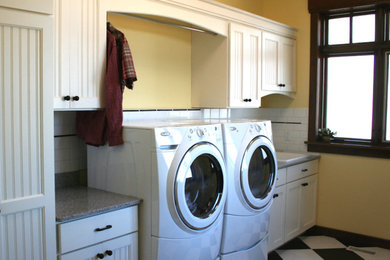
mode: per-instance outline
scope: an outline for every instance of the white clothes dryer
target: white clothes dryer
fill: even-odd
[[[88,146],[88,186],[123,194],[135,196],[142,199],[139,209],[139,245],[140,259],[183,260],[213,260],[219,257],[222,233],[223,211],[226,199],[227,182],[223,156],[223,142],[221,125],[217,124],[196,126],[187,123],[160,121],[162,122],[141,122],[124,125],[123,129],[124,145],[112,147],[107,146],[99,147]]]
[[[277,162],[276,155],[272,139],[272,129],[270,121],[255,121],[233,120],[226,120],[222,125],[224,140],[225,164],[228,177],[228,194],[224,214],[223,235],[221,249],[221,259],[227,260],[234,259],[254,259],[258,260],[267,259],[267,254],[269,223],[269,209],[272,203],[277,173]]]

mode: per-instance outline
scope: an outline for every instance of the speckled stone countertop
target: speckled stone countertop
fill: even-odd
[[[56,219],[57,223],[67,222],[104,213],[136,205],[138,205],[141,201],[140,199],[133,197],[104,191],[83,186],[79,186],[75,187],[69,187],[56,189]]]
[[[305,153],[285,152],[278,152],[277,150],[276,154],[278,162],[278,169],[280,169],[284,168],[298,164],[303,163],[310,161],[315,160],[320,158],[320,154],[316,153]]]

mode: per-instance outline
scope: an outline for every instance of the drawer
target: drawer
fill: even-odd
[[[134,260],[138,259],[138,232],[134,232],[134,233],[120,237],[95,245],[58,256],[58,260],[93,259],[99,259],[99,255],[104,258],[112,259],[129,260]]]
[[[287,170],[287,182],[290,182],[317,173],[318,169],[318,160],[315,160],[307,162],[288,167]]]
[[[284,169],[278,169],[278,172],[276,182],[276,187],[282,185],[286,183],[286,180],[287,168],[282,168]]]
[[[98,215],[62,224],[57,224],[58,248],[58,252],[61,254],[94,244],[123,235],[137,231],[138,227],[138,207],[136,206],[126,208]]]

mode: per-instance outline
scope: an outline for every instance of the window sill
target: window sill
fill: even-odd
[[[384,158],[390,158],[390,146],[377,146],[369,144],[344,143],[336,142],[332,142],[328,143],[324,142],[310,142],[306,142],[309,152],[315,152],[326,153],[339,154],[359,156],[369,157]]]

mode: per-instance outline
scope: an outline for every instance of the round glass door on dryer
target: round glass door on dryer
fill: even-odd
[[[164,210],[165,206],[160,196],[160,219],[158,239],[159,259],[184,259],[188,260],[205,259],[216,259],[220,252],[223,224],[223,211],[226,200],[227,188],[226,174],[224,162],[222,154],[223,148],[222,139],[218,147],[210,142],[197,142],[191,146],[187,146],[182,143],[176,151],[168,173],[166,194],[167,202],[167,211]]]
[[[198,232],[209,228],[217,219],[221,214],[225,201],[226,194],[225,171],[223,158],[220,152],[213,144],[206,142],[202,142],[193,146],[186,152],[181,161],[176,168],[176,173],[174,179],[173,194],[176,217],[178,221],[184,224],[187,229]]]
[[[258,211],[264,209],[270,202],[272,200],[273,192],[275,185],[277,170],[277,163],[276,154],[272,143],[266,136],[257,136],[249,142],[243,154],[241,163],[237,162],[236,166],[240,168],[235,171],[240,173],[240,181],[239,179],[241,193],[246,205],[251,209]]]

